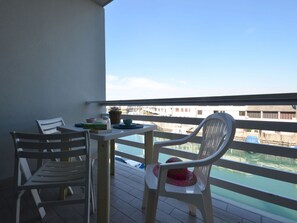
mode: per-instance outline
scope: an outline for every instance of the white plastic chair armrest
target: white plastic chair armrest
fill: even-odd
[[[154,156],[153,160],[156,162],[158,162],[159,151],[160,149],[161,148],[166,146],[181,145],[186,143],[199,132],[203,125],[202,125],[204,121],[195,129],[195,131],[189,135],[186,136],[182,138],[178,139],[163,141],[155,142],[154,145]]]
[[[180,145],[188,142],[189,136],[187,136],[179,139],[171,140],[163,141],[155,142],[155,143],[154,147],[157,148],[166,147],[164,146]]]
[[[181,145],[187,143],[192,136],[193,135],[188,135],[188,136],[178,139],[173,140],[169,140],[165,141],[155,142],[154,147],[154,157],[153,159],[157,164],[158,160],[158,159],[160,148],[168,146],[179,145]]]

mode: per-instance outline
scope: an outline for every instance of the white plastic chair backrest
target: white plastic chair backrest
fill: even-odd
[[[60,117],[56,118],[43,120],[36,120],[40,133],[45,134],[51,134],[59,132],[57,130],[58,125],[59,126],[61,126],[65,125],[65,123],[62,117]]]
[[[88,159],[89,155],[89,137],[88,132],[78,132],[58,134],[44,134],[26,133],[22,133],[12,132],[16,150],[16,158],[21,158],[40,159],[38,158],[47,159],[60,158],[73,157],[83,155]],[[56,150],[53,152],[48,152],[39,149],[41,148],[45,148],[48,150]]]
[[[201,184],[200,183],[201,190],[205,190],[205,189],[209,183],[209,177],[212,164],[217,160],[221,158],[222,155],[226,152],[230,145],[234,137],[235,131],[235,122],[232,116],[226,113],[216,113],[211,115],[204,119],[197,129],[198,131],[195,130],[192,134],[196,136],[198,132],[202,131],[202,139],[201,143],[197,157],[198,160],[207,158],[211,158],[212,160],[211,164],[201,167],[195,167],[194,173]]]

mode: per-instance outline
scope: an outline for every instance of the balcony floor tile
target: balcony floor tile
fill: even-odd
[[[142,203],[144,171],[116,161],[115,177],[111,177],[111,197],[110,220],[113,223],[138,223],[144,221],[144,213],[141,207]],[[260,215],[228,203],[217,198],[213,198],[214,214],[214,223],[224,223],[228,222],[233,223],[282,223],[266,216]],[[167,223],[178,223],[182,222],[195,223],[202,223],[201,214],[197,210],[197,216],[193,217],[188,214],[188,208],[187,204],[178,201],[170,198],[160,197],[158,204],[156,222]],[[45,218],[45,222],[50,223],[64,223],[69,222],[74,223],[83,222],[83,205],[73,205],[71,206],[65,206],[50,208],[46,208],[47,214]],[[13,221],[14,217],[12,211],[14,206],[12,198],[11,186],[4,189],[0,187],[0,221],[9,223]],[[21,215],[22,223],[34,223],[40,222],[37,211],[30,193],[24,193],[21,205]],[[42,199],[47,199],[58,196],[58,190],[42,190]],[[69,197],[70,199],[76,196],[82,196],[82,190],[79,188],[75,188],[75,194]],[[96,214],[91,216],[91,223],[96,222]],[[96,164],[93,172],[96,177]]]

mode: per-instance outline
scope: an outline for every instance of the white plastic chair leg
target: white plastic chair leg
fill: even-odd
[[[96,210],[96,204],[95,193],[94,188],[95,190],[93,182],[93,177],[91,174],[91,181],[90,188],[90,192],[91,208],[91,214],[94,214]]]
[[[31,192],[32,195],[36,205],[37,206],[40,217],[42,220],[45,217],[46,213],[44,207],[38,207],[39,203],[41,203],[41,200],[37,189],[32,189]]]
[[[84,217],[85,221],[83,222],[88,223],[90,222],[90,204],[89,206],[90,200],[90,193],[89,189],[91,188],[91,185],[88,190],[87,188],[86,191],[85,197],[86,195],[87,197],[87,199],[85,201],[84,210],[85,208],[84,213]]]
[[[212,209],[208,210],[206,210],[203,208],[201,209],[200,209],[203,219],[204,222],[207,223],[213,223],[213,220]]]
[[[73,195],[74,193],[73,189],[69,186],[67,189],[67,195]]]
[[[16,223],[19,223],[20,219],[20,201],[21,195],[18,195],[18,197],[16,199],[15,214]]]
[[[214,222],[213,221],[213,215],[212,202],[210,190],[211,189],[207,188],[205,193],[204,196],[204,200],[203,198],[204,204],[205,220],[205,222],[210,223]]]
[[[196,206],[195,206],[191,204],[189,206],[189,214],[192,216],[196,216],[196,208],[197,210]]]

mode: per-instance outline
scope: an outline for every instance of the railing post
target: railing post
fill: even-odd
[[[146,166],[151,163],[153,162],[153,131],[148,131],[150,132],[146,132],[144,136],[145,136],[145,166]]]

